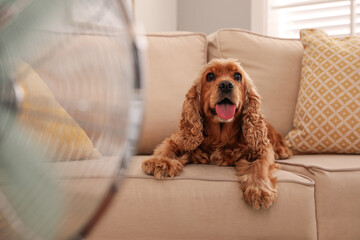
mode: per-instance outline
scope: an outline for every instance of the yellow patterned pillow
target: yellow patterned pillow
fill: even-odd
[[[301,40],[304,47],[304,53],[302,61],[302,66],[300,87],[294,119],[294,129],[290,131],[286,138],[287,142],[292,149],[298,152],[307,153],[360,153],[360,37],[356,36],[343,38],[334,38],[329,36],[321,30],[311,30],[307,29],[300,32]]]
[[[30,135],[31,138],[38,140],[40,144],[46,147],[54,160],[70,160],[83,159],[100,158],[100,153],[93,146],[91,141],[84,131],[66,111],[57,101],[46,84],[32,68],[27,63],[22,63],[17,72],[17,84],[23,93],[23,98],[20,104],[20,112],[17,119]]]

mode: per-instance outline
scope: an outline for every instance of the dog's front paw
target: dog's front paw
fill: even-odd
[[[275,158],[276,160],[283,159],[287,159],[293,155],[291,150],[286,146],[277,146],[279,147],[274,148]]]
[[[276,203],[277,195],[277,191],[272,185],[270,181],[271,180],[266,181],[258,180],[254,180],[252,176],[246,175],[244,175],[240,177],[241,187],[243,191],[245,201],[253,207],[253,208],[258,209],[261,207],[265,208],[269,208],[275,201]]]
[[[145,173],[149,175],[154,175],[155,178],[162,179],[168,177],[173,177],[179,174],[180,172],[183,168],[183,164],[181,164],[178,160],[160,157],[154,157],[144,161],[142,164],[142,168]]]

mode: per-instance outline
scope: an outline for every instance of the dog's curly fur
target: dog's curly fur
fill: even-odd
[[[261,207],[268,208],[277,199],[276,178],[271,175],[279,166],[274,160],[288,158],[292,153],[286,145],[283,137],[275,131],[271,125],[265,122],[263,115],[260,110],[260,97],[255,88],[253,82],[237,61],[233,59],[215,59],[208,63],[202,70],[187,94],[182,109],[179,131],[167,138],[156,148],[152,157],[144,161],[142,167],[146,174],[153,175],[157,178],[173,177],[179,174],[186,163],[194,163],[216,164],[221,166],[234,165],[238,174],[245,201],[257,209]],[[219,102],[226,98],[236,106],[235,115],[230,119],[225,120],[219,117],[214,109]],[[231,82],[232,89],[225,93],[221,91],[219,84],[224,81]],[[209,73],[213,73],[214,79],[206,79]],[[235,78],[235,73],[241,74],[241,80]]]

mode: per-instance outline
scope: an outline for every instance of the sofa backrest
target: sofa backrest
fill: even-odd
[[[145,84],[146,88],[145,107],[144,116],[140,138],[138,144],[138,154],[151,154],[156,146],[178,129],[182,105],[185,98],[186,93],[191,86],[200,69],[207,61],[207,40],[205,35],[200,33],[176,32],[171,33],[163,33],[147,35],[148,44],[147,53],[147,67]]]
[[[137,152],[141,154],[151,154],[156,146],[178,129],[182,105],[187,91],[191,86],[199,71],[206,62],[214,58],[237,58],[254,81],[263,99],[263,111],[266,117],[280,133],[285,134],[291,129],[299,85],[301,60],[303,49],[299,40],[290,40],[267,37],[240,30],[230,29],[219,31],[207,37],[203,33],[175,32],[148,34],[146,37],[148,44],[146,56],[146,78],[145,83],[146,89],[144,117]],[[62,102],[61,96],[68,94],[66,81],[73,82],[80,80],[79,74],[86,75],[86,80],[93,91],[88,92],[85,96],[71,96],[76,100],[82,98],[98,101],[105,98],[105,96],[99,96],[102,90],[95,86],[106,87],[99,81],[107,75],[98,64],[95,58],[71,72],[67,71],[54,72],[53,64],[60,61],[66,65],[72,65],[71,59],[75,52],[78,57],[85,57],[91,54],[99,54],[97,50],[108,50],[109,59],[108,68],[117,69],[117,61],[113,61],[115,55],[121,57],[121,49],[117,49],[117,45],[105,38],[85,36],[80,36],[74,40],[73,44],[53,55],[51,59],[40,69],[36,69],[54,92],[61,105],[65,107],[68,102]],[[94,143],[101,137],[102,128],[97,132],[87,126],[83,116],[76,112],[72,112],[70,107],[69,113],[84,129]],[[111,124],[102,112],[95,115],[99,126],[109,125],[114,126],[120,124]],[[107,152],[106,147],[95,144],[98,149]],[[87,49],[94,49],[89,53]],[[57,61],[50,61],[53,57]],[[99,74],[94,74],[95,69]],[[116,120],[111,122],[121,122]]]
[[[301,63],[303,48],[301,42],[296,39],[284,39],[269,37],[252,33],[247,31],[236,29],[223,29],[208,36],[208,60],[216,58],[234,58],[238,59],[245,70],[250,76],[254,82],[262,99],[262,110],[266,118],[281,134],[286,135],[292,128],[293,119],[298,93],[300,79]]]
[[[145,107],[145,115],[138,147],[138,154],[151,154],[156,146],[178,129],[181,108],[187,91],[203,65],[214,58],[237,58],[253,80],[262,98],[262,110],[266,118],[281,134],[285,135],[291,130],[298,92],[303,48],[299,40],[295,39],[283,39],[264,36],[237,29],[224,29],[214,33],[207,37],[202,33],[172,32],[147,35],[148,44],[147,59],[147,71]]]

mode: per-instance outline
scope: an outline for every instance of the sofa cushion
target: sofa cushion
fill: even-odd
[[[303,48],[299,40],[293,40],[268,37],[237,29],[225,29],[214,33],[208,37],[209,44],[208,49],[208,56],[209,60],[216,58],[234,58],[238,59],[245,70],[250,76],[254,82],[262,98],[262,109],[265,116],[270,123],[274,126],[276,130],[285,135],[291,130],[293,121],[293,115],[295,108],[298,91],[300,77],[301,63]]]
[[[283,170],[289,171],[306,175],[315,180],[316,185],[315,189],[316,209],[318,232],[318,236],[320,240],[343,239],[360,239],[360,230],[358,226],[360,213],[360,206],[359,202],[360,194],[360,156],[356,155],[327,155],[296,155],[289,159],[279,161]]]
[[[153,152],[154,148],[166,138],[176,131],[177,131],[181,112],[181,108],[187,91],[191,86],[201,67],[206,63],[207,57],[207,42],[205,34],[197,33],[176,32],[170,33],[153,34],[147,35],[148,45],[147,57],[148,67],[147,71],[145,109],[141,135],[139,141],[138,152],[141,154],[149,154]]]
[[[137,156],[133,160],[119,191],[106,213],[101,219],[89,238],[90,240],[102,239],[208,239],[316,239],[316,225],[314,199],[314,183],[310,178],[284,171],[278,171],[276,174],[278,178],[278,201],[268,209],[255,210],[244,202],[234,167],[223,167],[211,165],[194,164],[186,165],[180,175],[172,179],[159,180],[144,174],[141,169],[141,163],[147,156]]]
[[[294,129],[287,135],[286,139],[290,147],[297,152],[308,153],[356,153],[360,154],[360,74],[359,70],[360,66],[360,37],[356,36],[343,38],[333,38],[321,30],[306,29],[301,31],[301,40],[304,46],[304,53],[302,63],[302,70],[300,87],[294,120]]]

